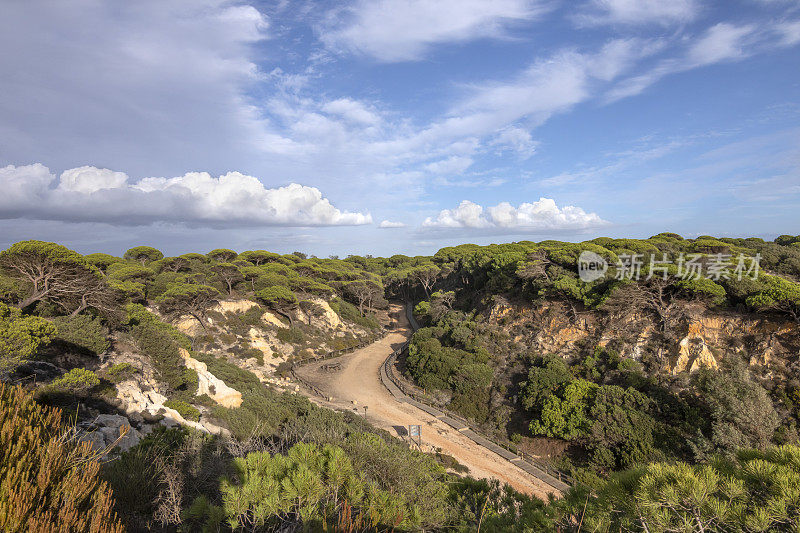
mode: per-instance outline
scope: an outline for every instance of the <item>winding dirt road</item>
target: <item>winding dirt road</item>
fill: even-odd
[[[371,424],[385,430],[402,439],[407,439],[406,428],[412,424],[420,424],[424,451],[429,451],[434,447],[453,457],[469,469],[470,475],[480,478],[494,478],[509,484],[519,491],[546,499],[548,492],[560,496],[559,491],[545,482],[527,473],[512,463],[474,442],[457,430],[418,408],[397,399],[385,388],[380,379],[380,368],[388,356],[405,342],[410,334],[405,314],[401,312],[400,328],[393,331],[381,340],[350,354],[335,359],[310,364],[295,370],[299,377],[313,385],[332,401],[307,393],[312,400],[321,405],[333,408],[354,410],[363,416],[366,405],[368,419]],[[322,366],[340,362],[340,368],[335,371],[325,371]]]

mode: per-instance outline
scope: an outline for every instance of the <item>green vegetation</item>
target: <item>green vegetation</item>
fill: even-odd
[[[296,328],[279,328],[276,335],[279,341],[286,343],[295,344],[299,344],[305,340],[305,336],[302,331]]]
[[[163,406],[174,410],[180,414],[184,419],[196,422],[200,420],[200,412],[197,408],[182,400],[170,399],[165,402]]]
[[[146,245],[130,249],[121,259],[105,254],[82,255],[54,243],[24,240],[0,254],[0,379],[59,375],[49,385],[38,385],[38,400],[63,402],[81,416],[103,410],[117,383],[155,372],[156,390],[170,398],[165,404],[190,421],[209,420],[230,430],[231,439],[183,430],[157,430],[102,468],[116,496],[116,508],[130,530],[469,531],[791,531],[798,513],[800,389],[795,358],[800,307],[800,236],[783,235],[773,242],[703,236],[693,239],[665,232],[646,239],[599,238],[581,243],[551,241],[447,247],[432,256],[319,258],[307,255],[221,249],[171,258]],[[354,347],[382,327],[376,317],[388,306],[387,298],[411,300],[422,328],[413,335],[401,365],[430,401],[470,419],[470,425],[513,449],[552,456],[554,464],[579,481],[563,500],[544,503],[496,483],[453,476],[465,468],[439,450],[425,455],[369,425],[363,417],[321,409],[299,395],[275,391],[239,365],[264,356],[250,344],[251,334],[275,346],[292,345],[296,357],[278,367],[281,375],[308,352]],[[206,364],[210,372],[243,395],[240,408],[224,408],[206,396],[197,397],[198,373],[185,367],[182,349]],[[578,277],[577,258],[586,249],[609,261],[608,276],[588,284]],[[729,269],[729,276],[682,279],[678,266],[648,266],[651,256],[659,261]],[[131,351],[137,367],[125,362],[93,372],[99,355],[111,353]],[[334,335],[324,326],[324,301],[349,328]],[[629,280],[621,260],[640,253],[642,278]],[[189,318],[199,323],[191,338],[164,321]],[[277,327],[265,308],[283,316],[285,327]],[[761,261],[758,277],[753,264],[757,253]],[[110,498],[99,499],[110,513]]]
[[[156,249],[148,246],[139,246],[127,250],[123,256],[123,259],[138,262],[143,265],[147,263],[156,261],[164,258],[163,253]]]
[[[762,531],[786,532],[795,531],[800,510],[798,491],[800,484],[800,449],[796,446],[780,446],[761,451],[741,449],[731,459],[718,457],[707,464],[691,465],[684,463],[655,463],[614,475],[595,490],[573,490],[559,506],[566,511],[563,523],[567,524],[577,519],[587,531],[732,531],[739,532]]]
[[[376,318],[372,315],[363,316],[354,305],[341,299],[333,299],[329,304],[332,310],[343,320],[355,323],[367,329],[377,329],[380,327]]]
[[[96,374],[92,371],[81,368],[75,368],[55,380],[49,384],[48,388],[58,391],[69,391],[73,392],[86,391],[100,384],[100,380]]]
[[[136,370],[130,363],[119,363],[112,366],[105,371],[104,376],[107,379],[111,382],[116,384],[129,379],[135,374]]]
[[[129,331],[136,342],[140,351],[149,358],[155,369],[158,379],[164,383],[173,390],[186,389],[187,385],[183,361],[178,348],[189,349],[192,343],[184,336],[171,326],[167,325],[139,304],[131,304],[125,309],[128,313],[127,326]]]
[[[290,448],[286,455],[273,455],[263,452],[255,452],[233,461],[239,483],[222,482],[223,507],[232,528],[278,527],[281,522],[301,522],[307,530],[320,529],[327,523],[343,527],[371,528],[408,526],[413,524],[412,512],[398,496],[380,490],[375,484],[366,482],[355,472],[351,462],[342,449],[334,446],[299,443]]]
[[[48,321],[39,317],[25,316],[20,310],[6,305],[0,302],[0,379],[3,379],[11,373],[20,365],[35,355],[39,348],[49,343],[56,333],[56,328]]]
[[[86,351],[92,355],[99,355],[107,351],[110,347],[110,342],[108,338],[109,331],[99,318],[88,315],[78,315],[76,316],[61,316],[53,318],[52,320],[57,329],[55,340],[67,343]]]

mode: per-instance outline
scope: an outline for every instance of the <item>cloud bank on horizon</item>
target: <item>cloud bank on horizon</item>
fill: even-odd
[[[205,226],[330,226],[371,224],[370,214],[343,212],[333,206],[318,189],[293,183],[283,187],[268,189],[255,177],[233,172],[215,178],[205,172],[194,172],[173,178],[149,177],[132,184],[125,173],[87,166],[66,170],[58,178],[40,163],[17,167],[11,165],[0,169],[0,218],[27,218],[79,222],[103,222],[122,225],[147,225],[156,222],[175,222]]]
[[[664,224],[687,233],[769,234],[788,231],[800,207],[800,141],[795,133],[800,113],[798,50],[800,43],[800,4],[778,0],[579,0],[424,1],[414,0],[262,2],[258,0],[150,0],[113,6],[90,1],[46,6],[34,0],[6,5],[0,24],[0,46],[16,53],[0,55],[0,169],[0,186],[9,192],[0,202],[6,239],[25,238],[25,227],[7,222],[14,219],[54,221],[36,225],[44,236],[57,224],[159,225],[168,242],[171,227],[237,228],[229,237],[244,242],[260,239],[259,227],[319,227],[302,236],[326,253],[371,246],[429,252],[432,241],[492,235],[551,235],[609,231],[660,232]],[[742,194],[758,183],[774,184],[770,194]]]

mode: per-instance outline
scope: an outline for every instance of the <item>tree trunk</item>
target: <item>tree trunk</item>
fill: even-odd
[[[204,320],[198,314],[194,313],[190,313],[190,315],[196,319],[197,319],[204,331],[207,331],[207,326]]]
[[[34,303],[42,299],[43,295],[32,295],[24,299],[15,306],[20,309],[24,309]]]
[[[273,311],[283,316],[289,320],[290,327],[293,327],[293,320],[290,314],[286,311],[281,310],[272,308],[269,308]]]

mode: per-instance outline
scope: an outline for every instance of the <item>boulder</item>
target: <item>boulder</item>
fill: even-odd
[[[82,442],[89,442],[91,445],[94,452],[99,452],[106,448],[105,438],[103,434],[99,432],[95,431],[90,431],[82,434],[78,439]]]
[[[97,416],[92,425],[95,428],[86,432],[81,438],[82,441],[90,442],[95,451],[100,451],[116,443],[116,447],[123,452],[128,450],[140,442],[143,434],[131,426],[129,420],[124,416],[113,414],[101,414]],[[128,428],[126,433],[120,440],[120,433],[122,428]]]

